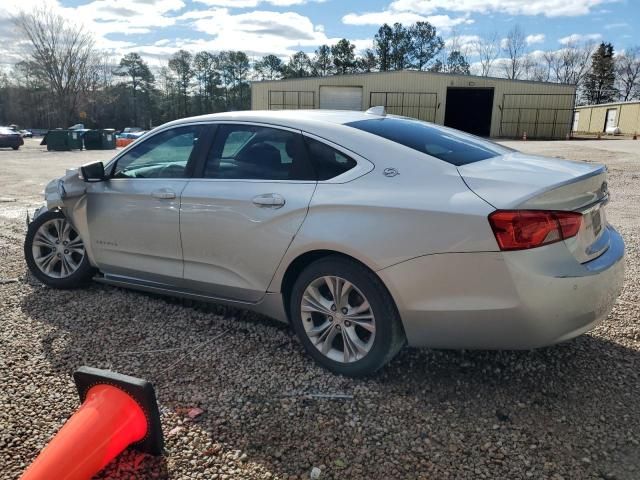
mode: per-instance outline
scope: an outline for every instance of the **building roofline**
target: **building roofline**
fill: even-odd
[[[610,106],[624,105],[635,104],[640,104],[640,100],[634,100],[630,101],[612,102],[600,104],[583,105],[577,106],[574,109],[587,108],[605,107]]]
[[[571,87],[576,88],[576,84],[568,84],[553,82],[503,78],[497,77],[457,74],[405,69],[401,70],[395,70],[380,72],[372,72],[328,75],[329,76],[319,76],[299,77],[274,80],[253,80],[248,83],[253,84],[277,83],[291,81],[299,81],[324,79],[328,79],[338,77],[356,77],[380,75],[384,75],[396,73],[403,73],[431,75],[460,78],[465,79],[471,78],[481,80],[489,80],[515,82],[540,85],[540,84]]]

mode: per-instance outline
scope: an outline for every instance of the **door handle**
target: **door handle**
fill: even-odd
[[[285,205],[285,199],[281,195],[274,193],[270,193],[268,194],[264,194],[253,197],[252,203],[257,206],[267,208],[273,208],[278,209]]]
[[[155,198],[162,199],[172,199],[176,198],[176,196],[175,192],[169,189],[163,188],[165,189],[154,190],[156,191],[151,192],[151,196]]]

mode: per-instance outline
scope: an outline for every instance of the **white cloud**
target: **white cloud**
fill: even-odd
[[[577,16],[589,14],[594,7],[613,2],[618,0],[526,0],[429,0],[395,0],[390,5],[388,9],[399,12],[412,12],[425,15],[432,14],[440,10],[444,10],[461,13],[483,13],[494,12],[511,15],[544,15],[548,17],[567,16]]]
[[[184,0],[96,0],[78,7],[63,7],[58,0],[0,0],[0,43],[13,46],[3,56],[0,63],[12,64],[20,60],[26,48],[16,42],[17,33],[9,18],[10,13],[16,13],[22,7],[31,10],[44,5],[48,10],[57,12],[81,25],[95,36],[97,48],[107,50],[111,55],[120,56],[130,52],[138,52],[152,64],[159,64],[181,48],[194,52],[199,51],[242,50],[251,56],[260,56],[272,53],[284,58],[301,49],[312,52],[319,44],[334,44],[341,38],[330,38],[325,34],[323,25],[316,25],[307,17],[294,12],[256,11],[245,11],[235,14],[228,8],[214,7],[207,10],[191,10],[181,14],[185,6]],[[163,28],[175,27],[191,29],[190,38],[169,38],[161,33]],[[153,33],[148,40],[139,40],[135,43],[122,38],[122,35]],[[353,40],[358,51],[371,45],[371,39]],[[295,0],[267,0],[271,4],[285,5]],[[235,5],[248,5],[255,0],[240,0],[236,2],[224,0]],[[110,34],[120,34],[114,38]]]
[[[153,29],[171,26],[175,24],[175,18],[167,14],[183,9],[185,3],[181,0],[96,0],[90,3],[74,8],[62,8],[68,17],[78,20],[95,34],[99,36],[104,36],[115,33],[121,33],[126,35],[133,34],[150,33]]]
[[[156,29],[170,26],[174,24],[176,20],[172,14],[186,6],[183,0],[98,0],[76,7],[65,7],[57,0],[46,0],[42,2],[35,0],[2,0],[0,7],[0,39],[8,35],[14,42],[18,34],[16,27],[9,22],[10,15],[14,15],[22,11],[30,12],[41,8],[61,15],[65,18],[93,34],[96,41],[96,47],[110,51],[116,51],[133,46],[132,42],[109,38],[110,34],[123,34],[127,35],[148,33]]]
[[[353,25],[381,25],[384,23],[392,24],[398,22],[407,25],[415,23],[419,21],[426,21],[434,25],[437,29],[446,31],[459,25],[470,24],[475,21],[467,17],[461,17],[453,18],[448,15],[434,15],[428,16],[406,11],[404,12],[400,11],[386,10],[380,12],[354,13],[350,13],[342,17],[342,23]]]
[[[586,34],[581,34],[575,33],[568,36],[563,37],[558,40],[560,44],[565,45],[579,43],[587,41],[597,41],[602,39],[602,35],[598,33]]]
[[[190,39],[174,42],[170,45],[157,45],[137,48],[143,54],[155,58],[166,58],[179,48],[191,51],[205,50],[216,51],[233,49],[245,51],[249,56],[257,57],[272,53],[285,59],[299,50],[312,51],[322,44],[332,45],[342,37],[328,37],[322,25],[313,23],[308,17],[295,12],[252,11],[235,14],[227,8],[215,8],[211,10],[190,11],[178,17],[178,24],[206,34],[204,38]],[[373,45],[370,37],[366,39],[349,39],[356,47],[356,53],[360,53]]]
[[[608,24],[603,27],[606,29],[615,29],[626,28],[630,26],[628,23],[624,22],[619,22],[621,23],[614,23]]]
[[[205,4],[209,6],[233,8],[255,8],[264,3],[279,7],[286,7],[308,3],[310,0],[195,0],[193,1]],[[311,0],[318,3],[321,3],[327,0]]]
[[[545,34],[531,34],[533,35],[528,35],[525,40],[526,40],[527,45],[530,45],[544,42],[546,37]]]

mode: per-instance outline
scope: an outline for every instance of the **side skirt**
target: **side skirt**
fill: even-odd
[[[289,322],[284,306],[282,295],[278,293],[267,292],[261,300],[255,303],[244,302],[236,300],[211,296],[189,290],[183,290],[165,284],[155,283],[131,277],[109,274],[95,276],[94,279],[97,282],[114,286],[181,298],[190,299],[210,303],[216,303],[253,311],[285,323]]]

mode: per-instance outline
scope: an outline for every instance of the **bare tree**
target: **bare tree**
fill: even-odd
[[[628,50],[623,54],[616,57],[616,65],[618,85],[620,96],[623,101],[628,101],[636,97],[640,97],[640,47],[635,47]]]
[[[504,64],[505,74],[508,79],[518,79],[522,74],[525,61],[526,43],[526,37],[519,25],[515,25],[507,34],[507,36],[503,41],[503,50],[507,56],[507,60]]]
[[[595,47],[594,43],[588,42],[583,44],[573,43],[569,43],[563,48],[559,50],[546,52],[544,56],[545,61],[549,64],[550,78],[559,83],[580,85],[584,79],[585,74],[588,72],[590,59]]]
[[[546,82],[550,81],[550,76],[551,76],[549,64],[547,60],[546,53],[540,57],[530,53],[523,58],[523,74],[526,79],[535,81]]]
[[[68,124],[73,123],[76,118],[79,98],[81,93],[88,83],[87,77],[91,74],[92,62],[95,57],[94,42],[92,35],[81,27],[75,25],[60,15],[43,8],[28,13],[22,13],[13,19],[18,28],[31,44],[30,58],[37,67],[39,75],[47,81],[49,87],[55,98],[55,104],[58,109],[58,121]]]
[[[489,76],[493,65],[500,54],[501,48],[499,35],[495,32],[489,36],[481,37],[473,43],[473,49],[480,59],[481,76]]]

